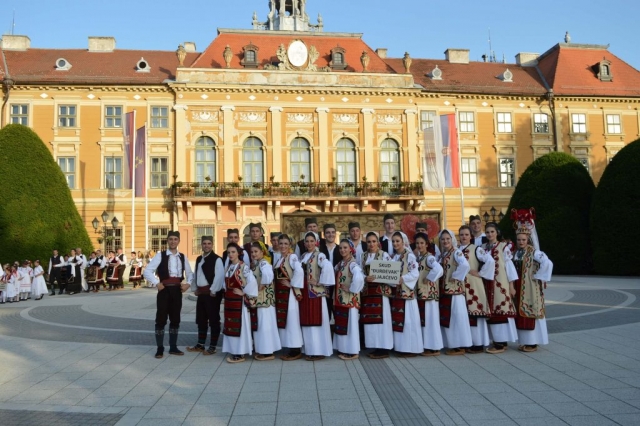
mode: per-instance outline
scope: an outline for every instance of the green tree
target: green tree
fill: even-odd
[[[515,232],[510,215],[512,209],[528,209],[532,207],[536,210],[536,226],[541,248],[554,263],[554,274],[582,274],[589,273],[591,268],[591,252],[589,232],[589,215],[592,197],[595,187],[592,179],[583,165],[569,154],[555,152],[543,156],[532,163],[521,176],[510,201],[508,212],[499,225],[506,238],[515,239]]]
[[[640,218],[640,177],[638,170],[640,163],[640,138],[626,146],[616,154],[606,168],[594,194],[591,210],[590,226],[593,249],[594,271],[599,274],[608,275],[640,275],[640,261],[638,257],[638,244],[640,240],[640,228],[637,223]]]
[[[81,247],[85,253],[93,250],[89,237],[73,200],[64,175],[41,139],[30,128],[11,123],[0,130],[0,257],[1,262],[29,259],[40,259],[46,268],[52,249],[57,248],[61,254],[69,252],[72,248]]]

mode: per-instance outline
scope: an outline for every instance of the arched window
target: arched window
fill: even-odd
[[[399,182],[400,178],[399,148],[397,142],[391,139],[386,139],[381,143],[380,160],[380,177],[382,182],[391,182],[393,177],[396,177]]]
[[[262,142],[257,138],[251,137],[246,139],[243,145],[243,173],[244,182],[248,184],[257,182],[260,183],[264,181],[263,168],[263,159]]]
[[[356,167],[355,144],[350,139],[344,138],[339,140],[337,144],[336,157],[337,181],[339,183],[356,183]]]
[[[216,157],[215,144],[213,139],[209,137],[203,136],[196,141],[195,160],[195,178],[196,182],[205,182],[207,177],[208,177],[211,182],[216,182]]]
[[[291,144],[290,156],[291,170],[291,180],[293,181],[310,182],[310,175],[311,171],[310,164],[310,144],[305,138],[295,138]],[[304,178],[300,177],[304,175]]]

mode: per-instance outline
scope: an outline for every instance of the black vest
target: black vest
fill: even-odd
[[[387,238],[383,239],[385,240],[380,241],[381,250],[386,252],[389,253],[389,244],[391,244],[391,241]],[[392,251],[393,253],[393,250]]]
[[[208,256],[204,257],[204,259],[202,255],[197,258],[195,265],[195,275],[197,276],[199,264],[204,260],[202,264],[202,270],[205,277],[208,285],[212,285],[215,277],[215,267],[216,261],[221,258],[215,253],[211,252]]]
[[[170,278],[169,271],[169,257],[164,250],[161,254],[161,261],[156,271],[157,276],[161,282],[169,278]],[[183,253],[179,253],[182,269],[182,274],[181,278],[184,279],[185,273],[185,258]]]
[[[61,258],[58,254],[58,256],[52,256],[50,261],[52,265],[57,265],[61,263]]]
[[[336,244],[336,245],[333,250],[333,258],[332,263],[334,267],[342,260],[342,256],[339,252],[339,244]],[[329,250],[326,243],[326,240],[323,240],[319,248],[320,252],[324,254],[328,258],[326,259],[331,259],[330,255],[329,254]]]

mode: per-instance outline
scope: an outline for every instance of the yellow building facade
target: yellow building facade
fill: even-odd
[[[624,146],[640,136],[640,73],[600,46],[560,43],[543,54],[520,54],[514,64],[469,61],[469,51],[448,48],[443,59],[387,58],[385,49],[371,49],[359,34],[322,32],[322,23],[312,24],[300,10],[283,11],[279,1],[265,23],[254,20],[252,30],[222,30],[202,53],[188,42],[174,52],[116,50],[112,37],[89,38],[89,49],[33,49],[27,36],[3,36],[1,70],[3,81],[2,125],[16,123],[30,126],[43,140],[66,175],[76,204],[96,247],[159,250],[170,228],[182,232],[181,250],[191,257],[198,255],[200,235],[215,235],[216,250],[222,252],[227,229],[237,228],[244,233],[250,222],[260,222],[265,232],[281,230],[281,214],[299,211],[325,213],[416,211],[440,213],[446,227],[455,229],[470,215],[491,211],[504,212],[519,176],[533,160],[551,151],[569,152],[583,163],[597,183],[608,161]],[[423,130],[442,114],[455,114],[459,125],[462,189],[448,188],[444,193],[423,191],[424,145]],[[147,150],[147,197],[132,198],[132,190],[126,188],[122,114],[136,111],[136,129],[145,125]]]

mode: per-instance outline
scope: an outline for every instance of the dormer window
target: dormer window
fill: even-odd
[[[67,60],[63,58],[60,58],[56,60],[56,70],[62,71],[66,71],[70,69],[73,66]]]
[[[243,58],[240,63],[246,68],[258,68],[258,54],[259,48],[252,44],[243,47]]]
[[[608,82],[613,81],[613,77],[611,71],[611,62],[605,59],[604,59],[596,66],[597,70],[597,76],[600,80],[604,82]]]
[[[146,73],[150,72],[151,67],[150,66],[148,62],[143,57],[137,62],[136,67],[136,72],[142,72]]]
[[[331,61],[329,65],[333,70],[345,70],[348,65],[346,61],[346,50],[338,45],[338,46],[331,50]]]

